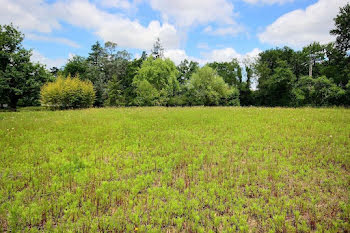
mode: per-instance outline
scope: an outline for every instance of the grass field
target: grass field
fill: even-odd
[[[342,109],[224,108],[199,108],[132,108],[79,110],[75,111],[0,113],[0,231],[49,232],[147,232],[308,232],[313,231],[350,232],[350,110]]]

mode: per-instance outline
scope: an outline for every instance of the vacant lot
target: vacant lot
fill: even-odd
[[[349,231],[350,198],[350,110],[340,109],[222,108],[148,108],[94,109],[74,111],[0,113],[0,231],[94,232],[98,231],[111,232],[135,231],[142,232],[254,232],[258,231],[289,232],[329,231],[336,232]]]

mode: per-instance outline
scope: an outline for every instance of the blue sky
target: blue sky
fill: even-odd
[[[298,49],[314,41],[325,43],[335,40],[328,32],[333,26],[333,19],[337,14],[340,7],[346,4],[349,0],[45,0],[0,0],[0,24],[7,24],[12,23],[20,28],[26,35],[24,46],[33,49],[33,60],[44,63],[49,67],[56,66],[60,67],[71,57],[75,55],[87,56],[93,43],[98,40],[101,42],[112,41],[118,44],[119,49],[126,49],[136,57],[144,50],[149,51],[156,38],[159,36],[165,48],[165,55],[178,63],[185,58],[197,61],[202,64],[212,61],[228,61],[235,58],[243,61],[254,57],[261,51],[274,47],[287,45],[293,48]]]

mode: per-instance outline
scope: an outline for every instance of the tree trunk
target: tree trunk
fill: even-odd
[[[10,101],[9,106],[11,110],[16,111],[17,109],[17,105],[19,98],[18,96],[12,96],[10,99]]]

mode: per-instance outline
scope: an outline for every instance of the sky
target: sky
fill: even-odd
[[[135,59],[144,51],[150,51],[155,41],[159,36],[165,50],[165,56],[172,59],[177,65],[184,59],[197,61],[201,64],[214,61],[229,61],[235,58],[241,61],[256,57],[259,52],[272,48],[288,46],[294,49],[299,49],[315,41],[326,43],[334,41],[334,37],[328,33],[334,26],[333,18],[339,13],[339,8],[345,5],[350,0],[0,0],[0,24],[14,24],[25,34],[24,47],[33,50],[32,60],[45,64],[49,67],[62,67],[73,55],[88,56],[92,45],[97,41],[103,43],[110,41],[117,43],[119,49],[129,51]]]

